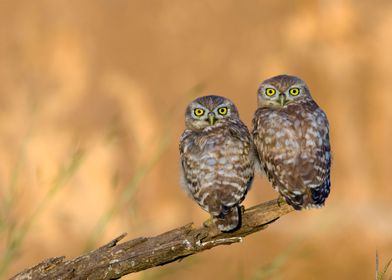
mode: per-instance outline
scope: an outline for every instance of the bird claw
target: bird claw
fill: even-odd
[[[279,207],[280,207],[286,203],[285,198],[284,200],[283,196],[279,195],[278,200],[277,198],[277,203]]]
[[[207,228],[208,228],[214,225],[214,222],[212,218],[209,219],[203,222],[203,226]]]

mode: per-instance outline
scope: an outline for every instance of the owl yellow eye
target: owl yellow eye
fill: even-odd
[[[274,95],[275,95],[276,91],[274,88],[268,88],[265,90],[265,94],[270,97]]]
[[[226,115],[228,111],[228,108],[226,107],[222,107],[218,109],[218,113],[221,115]]]
[[[298,88],[291,88],[289,91],[289,92],[292,96],[296,96],[300,93],[300,89]]]
[[[194,108],[194,114],[197,116],[202,116],[204,114],[204,110],[200,108],[196,108],[195,110]]]

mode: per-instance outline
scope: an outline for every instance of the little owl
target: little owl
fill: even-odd
[[[317,208],[322,207],[330,191],[330,177],[331,157],[329,137],[329,125],[326,115],[319,107],[313,99],[305,82],[295,76],[281,75],[269,79],[261,83],[258,92],[258,108],[254,116],[252,134],[262,168],[273,186],[287,202],[297,210],[308,208]]]
[[[254,174],[254,165],[257,160],[256,153],[249,131],[240,119],[236,106],[229,100],[223,97],[210,95],[198,98],[188,105],[185,115],[185,124],[186,128],[180,139],[181,181],[186,191],[203,209],[211,214],[214,222],[221,231],[231,231],[237,229],[240,225],[240,211],[239,206],[251,186]]]

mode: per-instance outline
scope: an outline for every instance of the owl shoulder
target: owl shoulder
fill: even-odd
[[[306,103],[306,108],[309,113],[313,115],[313,120],[315,121],[315,125],[317,125],[317,127],[322,129],[329,130],[329,124],[328,119],[326,114],[317,104],[314,100],[310,100],[312,101]]]
[[[182,134],[180,138],[179,144],[179,148],[181,153],[184,153],[188,145],[192,143],[194,140],[194,133],[192,130],[186,129]]]
[[[247,127],[241,120],[237,119],[229,121],[232,122],[227,126],[228,128],[228,132],[232,137],[236,138],[242,142],[249,142],[251,138],[250,133]]]

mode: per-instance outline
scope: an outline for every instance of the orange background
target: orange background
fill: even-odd
[[[179,1],[101,1],[25,1],[0,1],[0,260],[3,276],[10,276],[46,258],[63,255],[71,258],[107,242],[123,232],[129,232],[127,239],[155,235],[192,221],[199,225],[208,217],[179,187],[178,139],[184,127],[183,116],[186,105],[196,96],[212,93],[226,96],[235,102],[245,123],[249,125],[256,107],[256,90],[262,80],[281,73],[295,74],[307,81],[315,99],[326,112],[330,121],[333,158],[332,191],[324,209],[290,213],[267,229],[246,238],[243,243],[214,249],[170,265],[135,274],[125,279],[288,279],[372,279],[375,272],[375,251],[379,252],[382,265],[392,256],[392,140],[392,3],[388,1],[321,0],[283,1]],[[247,207],[278,197],[266,180],[258,178],[244,203]],[[18,245],[9,258],[11,240]],[[105,214],[108,222],[100,222]]]

